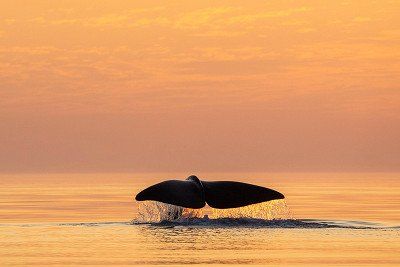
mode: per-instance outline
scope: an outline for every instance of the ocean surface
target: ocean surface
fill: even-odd
[[[181,179],[191,174],[177,173],[104,173],[100,174],[0,174],[0,266],[137,265],[183,265],[190,264],[213,265],[233,265],[242,264],[251,265],[314,266],[400,266],[400,174],[396,173],[195,173],[200,178],[206,180],[236,180],[262,185],[282,192],[286,197],[284,201],[275,201],[224,211],[207,208],[200,210],[188,210],[152,202],[137,204],[133,198],[141,189],[165,179]],[[175,214],[171,219],[171,212]]]

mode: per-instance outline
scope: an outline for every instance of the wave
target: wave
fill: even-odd
[[[127,222],[85,222],[63,223],[44,223],[22,224],[0,224],[0,226],[34,227],[48,225],[84,227],[117,227],[130,226],[169,227],[214,228],[283,228],[306,229],[322,229],[331,228],[354,229],[385,229],[400,230],[400,226],[389,226],[377,223],[361,221],[341,220],[295,219],[284,200],[276,200],[233,209],[213,209],[209,207],[201,209],[190,209],[158,202],[142,202],[138,207],[137,217],[131,221]]]
[[[209,207],[201,209],[190,209],[163,203],[150,201],[141,203],[138,208],[138,217],[131,221],[131,225],[145,225],[167,227],[217,227],[274,228],[300,228],[298,229],[310,228],[314,229],[321,228],[369,229],[400,229],[399,227],[388,227],[377,223],[358,221],[330,220],[300,219],[294,218],[289,208],[284,200],[276,200],[233,209],[213,209]]]
[[[400,226],[385,226],[381,224],[368,222],[356,221],[358,222],[341,220],[330,221],[311,219],[275,219],[271,220],[248,218],[220,218],[216,219],[202,218],[190,218],[190,219],[170,221],[165,221],[149,223],[140,222],[135,220],[131,221],[131,225],[147,225],[157,227],[184,227],[219,228],[280,228],[284,229],[288,228],[303,229],[325,229],[329,228],[354,229],[400,229]]]
[[[143,222],[135,220],[124,222],[83,222],[61,223],[44,223],[16,224],[12,223],[8,224],[0,224],[0,227],[38,227],[49,226],[72,227],[140,227],[173,228],[177,227],[204,228],[209,228],[213,229],[218,228],[242,228],[257,229],[261,228],[292,229],[326,229],[330,228],[337,229],[364,229],[387,230],[400,230],[400,226],[389,226],[378,223],[362,221],[340,220],[297,219],[274,219],[270,220],[251,218],[222,218],[212,219],[206,217],[202,218],[190,218],[171,221],[165,220],[158,222]]]

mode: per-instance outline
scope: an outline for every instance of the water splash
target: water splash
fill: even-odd
[[[134,221],[142,223],[154,223],[166,221],[173,222],[181,222],[196,219],[223,219],[221,218],[247,219],[278,220],[293,219],[289,208],[284,200],[272,200],[274,201],[265,202],[238,208],[228,209],[216,209],[208,207],[200,209],[191,209],[164,203],[152,201],[141,202],[138,207],[137,217]]]
[[[214,219],[225,218],[240,218],[257,219],[272,220],[293,219],[289,208],[284,200],[274,200],[270,201],[246,206],[237,208],[227,209],[212,209],[212,213],[210,218]]]
[[[141,202],[138,207],[138,215],[136,219],[137,222],[150,222],[148,223],[167,221],[178,221],[184,219],[195,218],[199,218],[203,217],[202,209],[190,209],[182,207],[164,203],[153,201],[148,201],[146,202]]]

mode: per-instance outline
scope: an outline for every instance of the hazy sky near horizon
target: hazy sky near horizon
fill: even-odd
[[[0,1],[0,172],[95,171],[233,171],[400,171],[400,1],[82,1]]]

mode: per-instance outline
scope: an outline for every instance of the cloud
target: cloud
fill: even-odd
[[[392,17],[383,15],[373,6],[356,16],[341,12],[355,7],[332,4],[330,8],[317,2],[310,2],[305,6],[272,1],[267,3],[251,3],[240,5],[230,2],[214,5],[166,3],[157,7],[137,7],[133,4],[103,6],[59,7],[40,6],[30,12],[10,13],[0,22],[4,43],[0,48],[0,78],[3,100],[1,109],[6,112],[10,110],[58,107],[62,110],[85,112],[105,109],[115,112],[144,108],[150,110],[152,105],[161,105],[173,110],[186,105],[196,105],[195,97],[200,95],[212,103],[216,103],[207,94],[227,104],[238,103],[243,99],[258,99],[258,103],[300,94],[311,96],[320,92],[334,95],[355,88],[369,87],[377,95],[398,83],[399,71],[396,59],[399,55],[397,42],[399,35]],[[374,27],[364,27],[369,22],[376,23]],[[176,102],[170,106],[166,103],[172,99]],[[393,6],[384,9],[386,15]],[[334,104],[328,108],[334,110]]]

